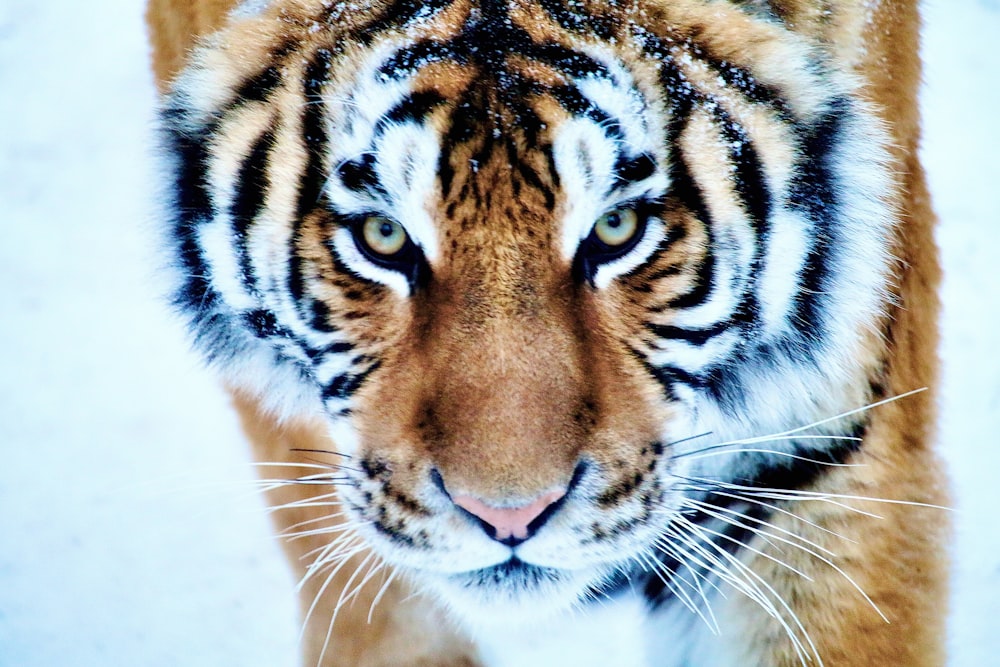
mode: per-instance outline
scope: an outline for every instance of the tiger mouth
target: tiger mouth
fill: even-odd
[[[548,584],[558,583],[565,578],[562,571],[555,568],[538,566],[527,563],[516,556],[511,556],[508,560],[493,566],[454,575],[450,577],[465,588],[480,589],[499,589],[512,591],[519,591],[534,590]]]

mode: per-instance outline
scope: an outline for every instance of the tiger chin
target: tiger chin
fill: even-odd
[[[622,2],[543,0],[392,0],[346,3],[305,0],[150,0],[148,11],[160,107],[165,243],[170,258],[173,300],[200,350],[233,395],[300,587],[305,667],[442,665],[658,667],[942,665],[946,590],[947,489],[932,447],[938,272],[930,205],[918,156],[918,14],[913,0],[634,0]]]

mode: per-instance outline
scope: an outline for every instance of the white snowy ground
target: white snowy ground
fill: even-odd
[[[0,371],[0,667],[133,666],[278,667],[295,664],[297,628],[290,581],[257,500],[245,490],[252,472],[232,414],[215,384],[186,348],[184,335],[157,298],[150,226],[148,136],[153,94],[147,70],[141,0],[0,0]],[[1000,548],[997,513],[1000,496],[1000,355],[997,351],[1000,298],[1000,178],[998,144],[1000,4],[997,0],[937,0],[926,3],[925,158],[942,223],[939,237],[946,267],[941,439],[954,481],[957,507],[956,572],[951,628],[952,666],[993,666],[1000,651]]]

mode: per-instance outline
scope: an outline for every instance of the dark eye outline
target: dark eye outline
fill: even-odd
[[[376,213],[351,216],[347,221],[347,226],[351,233],[355,245],[359,252],[371,263],[381,268],[397,272],[406,277],[412,287],[425,286],[430,273],[429,267],[423,252],[413,241],[406,229],[396,221],[386,216]],[[367,221],[374,217],[383,219],[400,226],[406,236],[406,240],[398,251],[390,255],[380,253],[369,246],[365,239],[364,227]]]
[[[649,220],[658,214],[662,207],[655,202],[644,200],[621,203],[598,216],[588,235],[580,244],[575,255],[572,272],[576,281],[588,283],[595,288],[594,280],[598,270],[601,266],[615,261],[630,254],[646,235]],[[635,213],[637,220],[636,231],[629,240],[619,246],[612,246],[601,241],[596,232],[597,223],[605,216],[617,210],[629,210]]]

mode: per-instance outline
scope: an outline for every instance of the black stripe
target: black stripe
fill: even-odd
[[[332,333],[338,330],[336,326],[330,323],[331,316],[331,312],[328,306],[322,301],[313,297],[310,299],[309,312],[309,322],[311,327],[317,331],[325,333]]]
[[[290,337],[290,334],[280,326],[273,312],[261,309],[243,312],[242,320],[245,324],[257,338],[264,339],[277,336],[286,337]]]
[[[656,163],[654,158],[647,154],[643,154],[630,158],[620,153],[614,168],[615,172],[616,187],[621,187],[644,180],[654,174],[656,169]]]
[[[176,169],[174,175],[173,235],[184,279],[174,296],[174,304],[192,318],[192,324],[196,332],[205,326],[219,296],[210,285],[209,269],[203,258],[198,240],[198,226],[214,216],[207,179],[208,163],[207,137],[216,129],[213,125],[195,132],[187,127],[188,119],[183,109],[172,105],[161,113],[162,139],[166,151],[176,156]]]
[[[666,339],[681,340],[691,344],[699,346],[703,345],[713,338],[725,333],[730,330],[732,323],[727,321],[719,323],[707,328],[695,329],[666,325],[646,324],[646,328],[658,338]]]
[[[822,118],[813,126],[803,130],[804,139],[802,147],[803,160],[795,167],[796,175],[790,187],[789,203],[792,208],[805,214],[815,226],[812,242],[800,280],[800,287],[795,298],[795,312],[789,319],[802,338],[813,345],[818,344],[823,335],[823,314],[829,289],[828,282],[834,260],[832,255],[836,247],[833,242],[840,235],[835,223],[838,217],[834,158],[833,154],[843,131],[844,117],[850,113],[850,100],[838,99],[832,103]]]
[[[281,61],[300,47],[300,42],[292,39],[286,39],[268,53],[268,60],[273,64],[241,82],[237,88],[234,97],[227,106],[232,109],[246,102],[256,102],[265,101],[277,87],[281,85],[283,81],[282,71],[283,67]]]
[[[598,124],[607,136],[617,141],[624,141],[624,133],[618,120],[610,116],[584,96],[576,87],[566,86],[557,86],[549,89],[549,93],[565,109],[573,115],[585,117]]]
[[[338,331],[337,327],[330,323],[331,315],[329,308],[321,301],[313,296],[307,288],[304,265],[311,261],[302,257],[297,246],[298,224],[290,242],[291,246],[288,263],[288,277],[286,283],[300,317],[307,321],[312,329],[324,333],[332,333]]]
[[[318,49],[305,68],[302,89],[304,100],[301,121],[302,141],[307,153],[306,163],[300,176],[295,219],[288,243],[288,275],[286,285],[295,303],[298,314],[315,330],[327,333],[336,330],[328,322],[329,313],[325,305],[314,298],[307,289],[304,264],[310,261],[301,256],[299,245],[302,238],[302,227],[305,217],[319,208],[325,208],[323,190],[327,177],[328,134],[326,129],[325,116],[326,109],[321,92],[327,82],[333,55],[328,49]]]
[[[548,65],[565,75],[571,78],[597,77],[610,80],[614,79],[606,66],[583,53],[567,48],[561,44],[551,43],[538,44],[529,41],[522,52],[528,57]]]
[[[676,386],[681,383],[692,389],[698,389],[704,386],[704,380],[682,369],[670,365],[662,366],[656,366],[649,362],[645,354],[631,347],[628,347],[629,353],[658,384],[663,388],[665,401],[677,401]]]
[[[249,101],[263,101],[281,84],[282,80],[280,69],[276,66],[272,65],[259,73],[243,81],[236,90],[233,106],[239,103]]]
[[[770,228],[769,224],[772,207],[772,198],[756,148],[744,129],[726,113],[720,109],[715,108],[715,119],[729,148],[729,159],[735,167],[733,174],[734,189],[744,205],[760,242],[765,242]]]
[[[340,375],[333,379],[323,390],[322,396],[324,400],[332,398],[345,399],[350,398],[361,386],[370,375],[380,367],[381,363],[375,360],[367,369],[356,374],[346,373]]]
[[[431,40],[424,40],[403,48],[396,52],[379,67],[378,72],[379,77],[385,79],[399,80],[410,76],[417,70],[429,64],[449,60],[465,65],[469,61],[461,52],[454,48],[454,43]]]
[[[695,284],[689,291],[671,300],[669,306],[677,309],[694,307],[705,303],[712,291],[715,275],[716,258],[714,248],[714,234],[712,226],[712,218],[703,197],[692,176],[684,153],[680,147],[680,138],[687,126],[694,102],[689,98],[681,98],[675,107],[667,132],[667,145],[676,153],[670,165],[670,175],[671,185],[669,196],[675,198],[693,213],[703,226],[707,239],[705,246],[705,257],[697,268]]]
[[[608,39],[615,34],[618,21],[615,16],[597,13],[590,11],[582,11],[577,3],[563,0],[539,0],[539,4],[563,29],[573,32],[591,34],[603,39]]]
[[[337,174],[346,188],[358,192],[363,192],[367,191],[384,192],[384,187],[379,181],[375,172],[376,156],[372,153],[365,153],[359,157],[340,164],[337,168]]]
[[[760,82],[750,71],[737,66],[727,61],[721,61],[708,56],[701,52],[698,56],[699,60],[709,66],[718,76],[722,78],[726,85],[739,91],[742,96],[755,103],[772,107],[780,118],[787,119],[793,118],[793,114],[777,88]]]
[[[404,27],[418,18],[426,18],[451,4],[454,0],[399,0],[387,6],[383,14],[366,25],[357,33],[356,38],[366,45],[371,45],[375,38],[393,29]],[[335,2],[329,12],[336,11],[339,5]]]
[[[235,192],[230,211],[234,244],[244,286],[252,293],[256,291],[256,282],[248,250],[249,231],[252,224],[264,206],[270,185],[268,169],[269,156],[274,142],[274,131],[273,126],[261,134],[254,143],[249,153],[244,159],[239,170],[235,185]]]
[[[432,111],[445,102],[444,96],[434,90],[427,90],[413,93],[405,97],[384,115],[379,121],[376,128],[376,134],[382,133],[390,123],[423,122]]]
[[[752,330],[759,325],[759,301],[756,290],[757,281],[762,265],[766,260],[766,250],[770,234],[770,220],[772,209],[772,196],[756,148],[743,127],[734,121],[728,114],[717,108],[715,114],[716,121],[729,148],[729,160],[734,167],[733,178],[734,188],[746,211],[754,231],[754,251],[748,270],[748,279],[744,285],[739,305],[733,315],[733,320],[742,324],[745,329]]]
[[[303,93],[305,101],[301,118],[303,143],[308,153],[307,163],[300,178],[297,214],[299,220],[320,205],[323,187],[327,178],[326,157],[328,149],[328,137],[326,129],[326,106],[322,95],[323,87],[327,81],[333,55],[327,49],[318,49],[304,72]]]
[[[442,196],[448,197],[453,185],[456,170],[451,165],[451,157],[457,147],[475,137],[480,122],[484,120],[486,113],[482,91],[474,86],[466,89],[456,103],[450,117],[450,124],[442,139],[442,143],[437,171],[441,184]]]
[[[794,117],[778,89],[757,80],[750,71],[724,60],[720,60],[706,53],[704,48],[697,43],[700,35],[696,32],[688,38],[687,50],[693,58],[709,67],[727,86],[736,89],[743,96],[752,102],[769,106],[782,118],[789,119]],[[663,82],[671,96],[698,94],[696,87],[687,80],[676,65],[671,50],[677,43],[644,32],[637,35],[645,45],[645,51],[660,62],[670,66],[661,72],[661,79],[666,75],[671,80]]]
[[[545,185],[540,176],[533,167],[518,157],[516,146],[511,142],[507,144],[508,162],[516,169],[517,173],[524,181],[529,186],[541,193],[543,197],[545,206],[548,211],[552,211],[555,206],[555,194],[551,188]]]
[[[345,341],[338,341],[327,346],[320,350],[316,351],[316,357],[333,355],[338,354],[342,354],[350,352],[354,349],[354,345]]]

